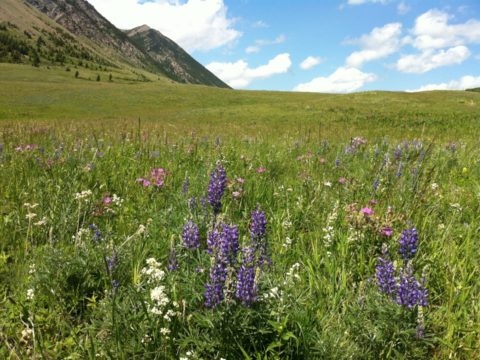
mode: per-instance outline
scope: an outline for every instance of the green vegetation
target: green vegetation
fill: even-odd
[[[109,69],[116,81],[96,80],[98,70],[82,68],[78,78],[62,66],[0,64],[0,280],[0,359],[104,359],[243,359],[475,359],[480,350],[479,260],[480,206],[479,94],[474,92],[433,92],[414,94],[375,92],[341,95],[240,91],[174,84],[163,78],[143,82],[128,79],[120,69]],[[211,282],[211,264],[220,262],[206,251],[208,234],[221,222],[238,225],[240,248],[250,246],[251,212],[258,208],[266,213],[268,252],[271,263],[245,262],[245,251],[230,260],[224,287],[225,300],[213,309],[205,305],[205,284]],[[408,268],[428,293],[427,304],[406,306],[378,290],[376,267],[386,245],[397,276],[405,278]],[[218,211],[204,200],[213,170],[222,164],[229,180]],[[243,303],[236,290],[242,269],[254,267],[255,301]],[[419,234],[409,264],[401,258],[399,240],[403,231],[414,226]],[[200,248],[186,249],[181,232],[189,219],[199,226]]]

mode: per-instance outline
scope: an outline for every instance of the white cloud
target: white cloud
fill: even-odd
[[[361,67],[366,62],[382,58],[387,56],[397,51],[401,45],[401,39],[400,39],[402,24],[398,23],[391,23],[381,27],[376,27],[368,34],[362,35],[359,39],[351,40],[347,43],[358,44],[363,50],[353,52],[346,60],[347,65],[351,67]]]
[[[397,70],[407,73],[424,73],[436,68],[450,65],[459,64],[466,60],[470,56],[470,52],[468,48],[464,46],[457,46],[447,49],[449,50],[427,50],[419,54],[407,55],[402,56],[397,62],[395,66]]]
[[[183,2],[170,0],[157,0],[141,3],[136,0],[88,0],[98,11],[116,26],[122,29],[129,29],[144,24],[160,31],[167,36],[189,51],[206,51],[232,43],[240,37],[242,33],[233,28],[235,20],[227,16],[227,8],[223,0],[188,0]]]
[[[262,49],[258,46],[250,46],[246,48],[245,51],[247,54],[256,53],[257,53]]]
[[[432,9],[417,17],[412,33],[414,37],[412,45],[420,50],[437,49],[461,45],[465,45],[471,43],[480,43],[480,21],[475,19],[471,19],[464,23],[451,25],[447,22],[451,16],[445,12],[436,9]]]
[[[408,92],[429,91],[432,90],[463,90],[471,88],[480,87],[480,76],[475,77],[475,76],[468,75],[464,76],[458,80],[453,80],[447,83],[428,84],[414,90],[405,90]]]
[[[251,69],[246,61],[242,60],[232,63],[213,62],[207,65],[206,68],[234,88],[244,88],[257,79],[267,78],[279,74],[285,73],[288,71],[292,64],[289,53],[284,53],[276,56],[267,62],[269,63]]]
[[[304,70],[308,70],[323,62],[324,60],[324,59],[320,57],[309,56],[303,60],[300,65],[300,68]]]
[[[366,83],[375,81],[377,77],[371,73],[365,73],[355,68],[349,67],[341,67],[327,77],[319,77],[315,78],[309,82],[300,84],[295,87],[293,91],[312,92],[341,93],[348,93],[359,89]]]
[[[389,0],[348,0],[347,3],[349,5],[360,5],[368,3],[376,3],[385,4],[389,2]]]
[[[268,24],[261,20],[259,20],[257,21],[252,24],[253,29],[254,28],[268,28],[269,26]]]
[[[407,14],[410,10],[411,8],[403,1],[401,1],[397,6],[397,12],[399,15],[403,15]]]
[[[262,39],[256,40],[254,45],[248,46],[245,50],[245,52],[249,54],[252,53],[256,53],[260,51],[262,47],[271,45],[275,45],[283,43],[286,39],[285,35],[282,34],[278,36],[273,40],[268,40]]]

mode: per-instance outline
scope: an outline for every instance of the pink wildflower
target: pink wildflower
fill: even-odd
[[[341,177],[338,179],[338,183],[343,184],[347,183],[346,182],[346,178],[342,177]]]
[[[384,227],[381,231],[381,233],[383,236],[390,237],[393,235],[393,229],[390,227]]]
[[[266,169],[265,167],[260,167],[256,169],[256,172],[259,173],[263,173],[267,170]]]
[[[368,217],[374,215],[374,210],[368,207],[365,207],[361,209],[361,212],[363,215]]]

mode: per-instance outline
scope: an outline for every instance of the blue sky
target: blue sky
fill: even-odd
[[[291,91],[346,92],[372,90],[461,89],[480,85],[480,2],[475,0],[455,1],[401,0],[355,0],[333,1],[296,0],[152,0],[141,3],[136,0],[89,0],[105,17],[121,28],[130,28],[144,23],[159,30],[181,45],[199,61],[235,88]]]

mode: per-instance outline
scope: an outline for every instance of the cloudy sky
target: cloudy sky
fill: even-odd
[[[480,86],[480,0],[322,0],[87,0],[104,16],[117,26],[124,29],[146,24],[174,40],[219,77],[235,88],[340,93],[369,90],[404,90],[461,89]]]

